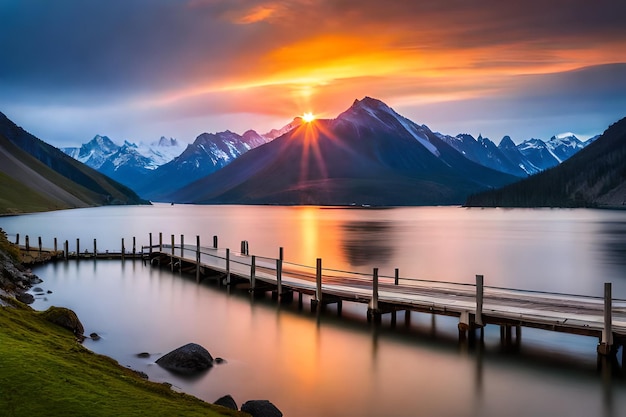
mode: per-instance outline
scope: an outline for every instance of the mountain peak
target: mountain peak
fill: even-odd
[[[382,101],[368,96],[366,96],[361,100],[355,99],[352,105],[352,108],[357,108],[377,110],[382,110],[388,112],[393,112],[393,110],[386,104]]]
[[[511,149],[516,147],[515,143],[512,140],[510,136],[506,135],[505,135],[500,142],[499,146],[500,148],[504,148]]]

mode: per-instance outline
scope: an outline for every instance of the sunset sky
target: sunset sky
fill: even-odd
[[[113,139],[150,142],[167,135],[190,143],[202,132],[257,130],[261,133],[286,125],[294,116],[309,112],[332,119],[364,95],[382,100],[404,116],[446,134],[467,133],[488,136],[498,144],[503,135],[510,135],[516,143],[534,137],[546,139],[555,134],[571,131],[583,138],[599,133],[626,114],[626,0],[527,0],[522,2],[450,0],[280,0],[126,0],[122,1],[36,0],[4,0],[0,2],[0,111],[40,138],[57,146],[76,146],[101,133]]]

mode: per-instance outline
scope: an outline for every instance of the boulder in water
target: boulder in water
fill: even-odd
[[[240,410],[249,414],[254,417],[282,417],[283,413],[273,404],[267,400],[252,400],[244,403]]]
[[[189,343],[172,351],[163,356],[156,361],[157,364],[166,369],[173,372],[187,374],[191,374],[203,371],[209,368],[213,365],[213,358],[209,352],[203,347],[194,343]]]

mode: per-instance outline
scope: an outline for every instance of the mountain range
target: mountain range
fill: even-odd
[[[350,108],[333,120],[317,120],[301,125],[269,143],[248,152],[218,171],[166,196],[171,201],[190,203],[252,204],[387,205],[429,205],[462,203],[468,194],[481,190],[498,187],[516,181],[516,177],[473,162],[424,126],[420,126],[398,114],[381,101],[366,97],[362,100],[356,100]]]
[[[215,133],[204,133],[198,136],[194,142],[186,146],[181,145],[176,139],[161,137],[159,141],[147,144],[124,141],[124,145],[118,145],[106,136],[96,135],[93,139],[79,147],[70,147],[61,149],[66,154],[84,163],[134,190],[145,198],[158,200],[161,196],[220,169],[247,151],[270,141],[284,134],[301,123],[301,118],[296,117],[293,121],[279,129],[274,129],[264,134],[259,134],[253,130],[248,130],[242,135],[227,131]]]
[[[542,172],[498,190],[487,191],[470,196],[466,202],[466,206],[497,207],[593,207],[626,208],[626,117],[612,125],[594,142],[558,166]]]
[[[71,208],[87,207],[111,204],[146,204],[133,191],[91,168],[69,157],[59,150],[42,141],[15,124],[0,112],[0,214],[42,211]]]
[[[64,148],[65,152],[135,190],[140,196],[156,201],[167,201],[176,195],[171,193],[224,167],[248,151],[282,136],[303,124],[302,119],[296,117],[290,124],[261,135],[250,129],[241,136],[229,131],[210,134],[205,132],[175,158],[171,151],[169,161],[153,157],[162,153],[164,142],[169,149],[178,151],[182,149],[175,140],[171,139],[167,143],[165,138],[148,146],[139,146],[126,141],[123,146],[116,145],[108,137],[98,136],[80,148]],[[432,131],[425,125],[419,125],[399,115],[378,100],[367,97],[362,102],[372,104],[373,108],[383,106],[392,111],[399,122],[399,126],[417,138],[436,138],[444,142],[470,161],[499,172],[523,178],[559,164],[593,141],[582,142],[573,135],[554,137],[546,141],[539,139],[530,139],[517,145],[506,135],[498,145],[481,135],[476,139],[467,133],[451,136]],[[417,139],[423,146],[432,147],[428,139]],[[327,122],[317,121],[316,125]],[[369,123],[378,121],[374,118]]]

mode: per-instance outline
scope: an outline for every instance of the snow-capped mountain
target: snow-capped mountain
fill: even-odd
[[[557,165],[570,157],[588,144],[587,142],[582,142],[573,135],[567,135],[553,136],[550,140],[530,139],[516,145],[509,136],[504,136],[497,147],[490,139],[480,136],[476,139],[468,134],[460,134],[454,137],[436,133],[439,137],[467,158],[484,166],[522,178],[539,172]]]
[[[242,136],[228,130],[223,132],[213,133],[203,133],[178,156],[171,161],[159,167],[135,185],[134,189],[145,198],[157,200],[165,193],[183,186],[202,177],[206,176],[227,165],[244,153],[268,142],[268,140],[253,130],[248,130]]]
[[[439,134],[439,137],[454,148],[464,156],[473,161],[484,166],[519,177],[524,177],[528,174],[518,163],[507,154],[507,148],[501,148],[497,146],[490,139],[482,137],[480,134],[477,140],[472,136],[468,134],[460,134],[455,137]],[[516,147],[508,136],[507,137],[511,144]],[[504,145],[510,145],[506,140]]]
[[[566,136],[553,136],[550,140],[546,141],[534,138],[525,141],[519,144],[518,148],[526,159],[529,167],[533,167],[536,169],[529,169],[529,174],[533,174],[553,167],[558,165],[569,158],[589,144],[592,141],[583,142],[573,135]]]
[[[79,147],[62,148],[61,150],[68,155],[77,160],[97,170],[102,166],[108,157],[115,153],[120,147],[120,146],[116,144],[107,136],[96,135],[93,139]]]
[[[61,149],[64,153],[127,186],[132,188],[152,171],[179,155],[185,148],[175,139],[162,137],[157,141],[148,144],[141,142],[137,144],[126,140],[122,145],[118,145],[106,136],[96,135],[93,139],[78,148],[65,148]]]
[[[65,153],[73,158],[78,160],[93,168],[98,170],[106,163],[113,166],[117,169],[120,165],[134,160],[136,164],[148,170],[153,170],[170,161],[182,153],[185,147],[179,143],[176,139],[161,137],[160,140],[148,144],[141,142],[139,144],[127,141],[120,145],[116,144],[107,136],[96,135],[93,139],[79,147],[68,147],[60,149]]]

